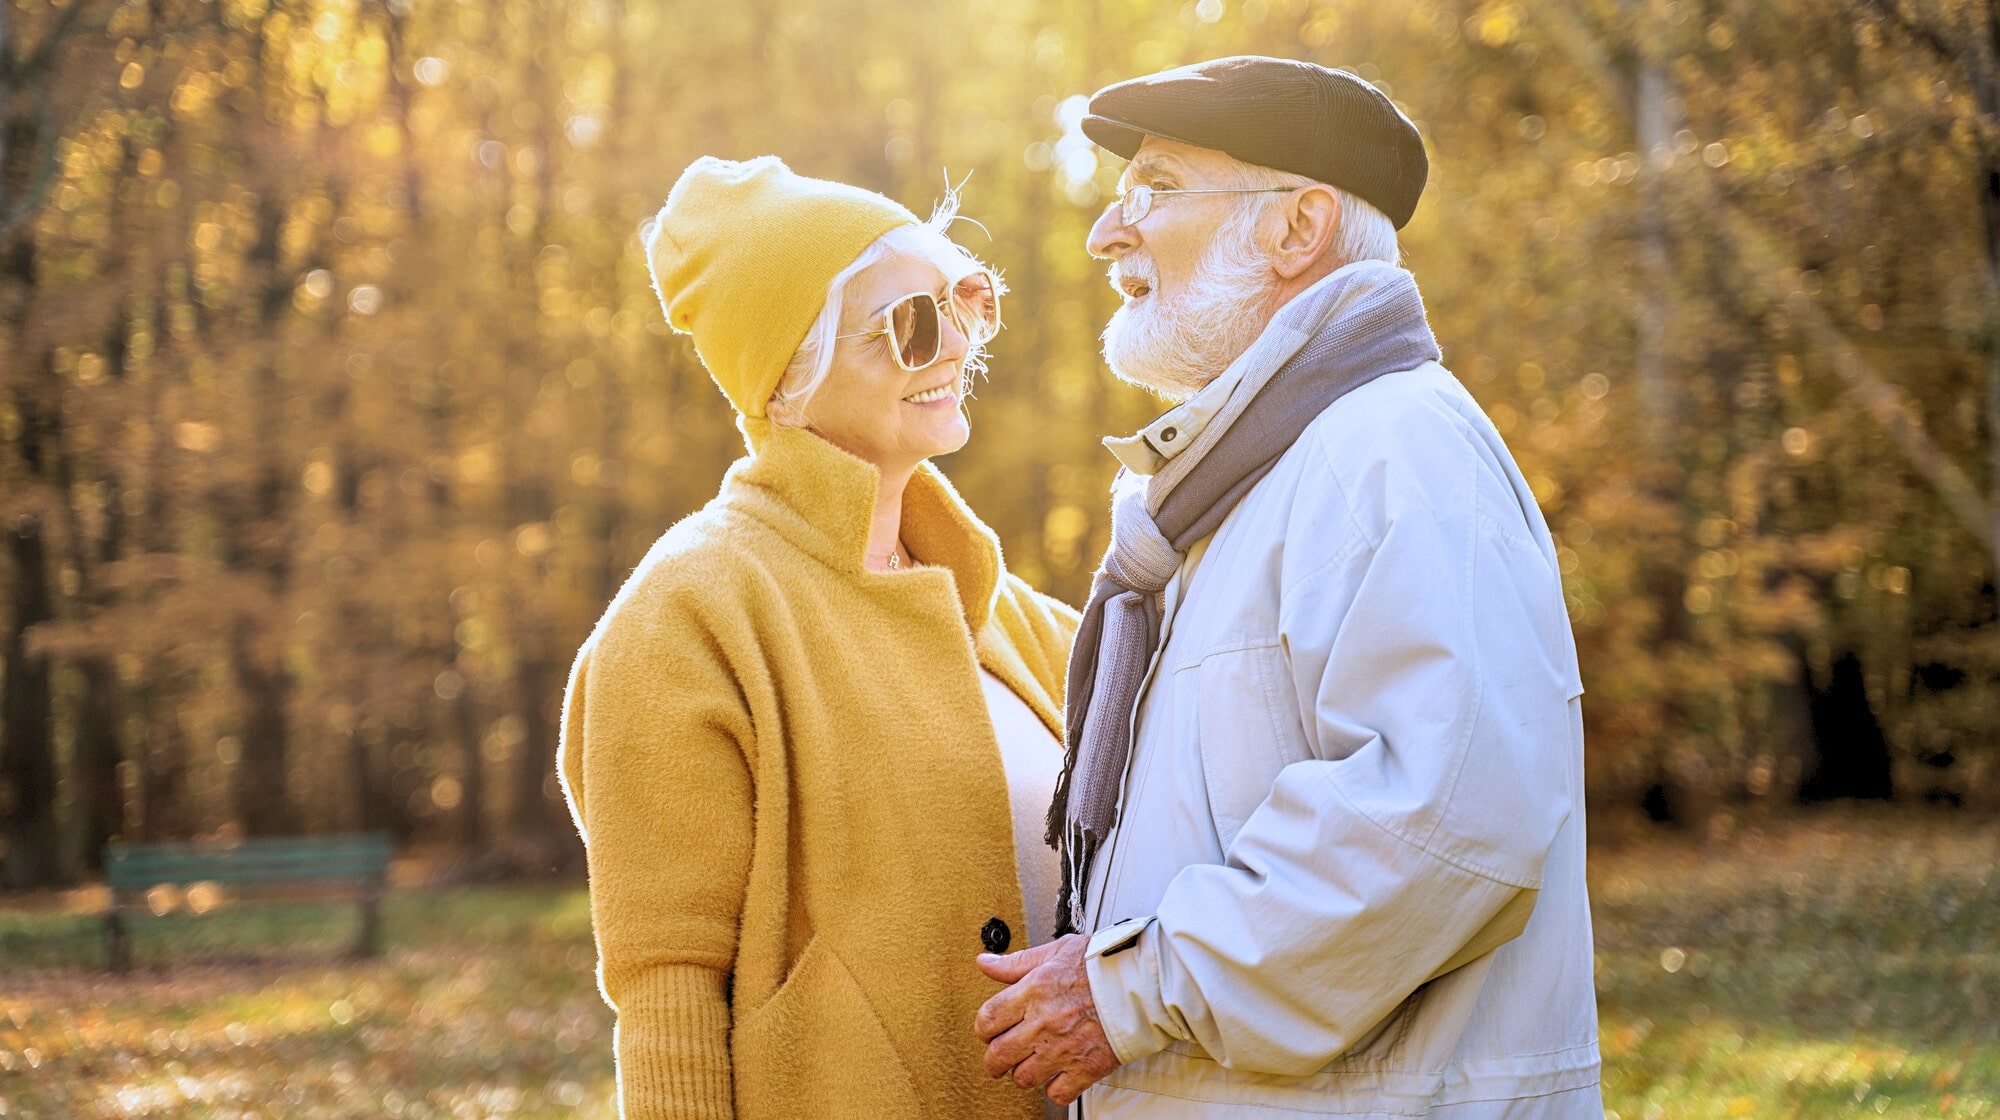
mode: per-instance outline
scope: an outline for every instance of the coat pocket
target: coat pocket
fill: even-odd
[[[741,1120],[780,1120],[806,1115],[917,1119],[922,1113],[914,1084],[868,999],[823,937],[815,934],[774,996],[738,1020],[731,1039],[737,1113]]]
[[[1225,855],[1250,814],[1268,798],[1281,770],[1310,756],[1293,699],[1282,648],[1272,644],[1212,653],[1194,668],[1197,687],[1196,731],[1212,817]]]

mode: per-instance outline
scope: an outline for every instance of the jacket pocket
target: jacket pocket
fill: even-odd
[[[1195,727],[1212,817],[1225,856],[1247,818],[1267,799],[1282,769],[1311,757],[1293,703],[1282,648],[1272,644],[1212,653],[1194,667],[1197,698]]]
[[[867,998],[822,935],[814,935],[774,996],[737,1020],[731,1041],[737,1111],[740,1120],[787,1120],[803,1115],[917,1120],[921,1111],[914,1083]]]

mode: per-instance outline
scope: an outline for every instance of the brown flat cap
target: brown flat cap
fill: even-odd
[[[1163,71],[1106,86],[1093,95],[1081,128],[1094,142],[1130,160],[1148,135],[1218,150],[1252,164],[1297,174],[1343,189],[1382,210],[1399,230],[1410,220],[1427,179],[1428,159],[1416,128],[1383,93],[1359,77],[1312,63],[1262,56],[1233,56]]]

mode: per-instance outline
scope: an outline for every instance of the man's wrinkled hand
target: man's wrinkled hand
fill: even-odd
[[[983,1004],[974,1023],[977,1035],[988,1044],[985,1065],[989,1077],[1009,1076],[1023,1088],[1042,1088],[1049,1100],[1066,1107],[1092,1085],[1120,1064],[1102,1029],[1089,985],[1085,959],[1087,937],[1075,934],[1008,956],[981,954],[976,961],[981,971],[991,979],[1009,986]]]

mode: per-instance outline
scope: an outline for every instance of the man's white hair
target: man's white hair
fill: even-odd
[[[1343,265],[1364,260],[1378,260],[1394,265],[1400,263],[1400,249],[1394,224],[1381,210],[1352,193],[1305,176],[1255,165],[1230,157],[1236,185],[1246,187],[1325,186],[1334,193],[1341,206],[1340,226],[1330,249],[1337,263]],[[1274,205],[1279,194],[1244,195],[1243,207],[1261,209]]]
[[[861,272],[900,253],[915,255],[935,265],[952,284],[977,271],[993,271],[949,237],[946,231],[958,218],[957,191],[949,189],[926,223],[901,226],[880,236],[829,282],[826,300],[791,360],[767,406],[767,413],[774,422],[794,427],[805,427],[807,404],[826,381],[832,369],[837,336],[841,333],[841,314],[846,286]],[[969,351],[961,364],[965,382],[985,370],[985,352],[977,346]],[[1006,290],[995,273],[996,293]]]

